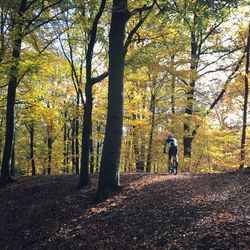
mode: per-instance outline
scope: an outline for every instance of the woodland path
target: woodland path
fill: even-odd
[[[171,176],[164,174],[122,174],[121,179],[124,188],[120,193],[99,204],[93,203],[96,187],[96,177],[92,175],[92,183],[82,191],[76,191],[78,176],[52,176],[22,177],[16,182],[0,190],[0,198],[1,202],[0,211],[0,249],[117,249],[250,249],[250,171],[237,172],[214,174],[180,174],[176,176]]]

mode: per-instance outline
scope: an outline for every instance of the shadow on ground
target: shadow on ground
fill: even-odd
[[[102,203],[97,204],[93,203],[97,182],[93,175],[91,185],[80,191],[76,190],[78,177],[74,176],[67,176],[35,177],[23,178],[7,187],[0,190],[1,205],[0,210],[0,232],[1,236],[0,249],[212,249],[247,249],[250,244],[250,232],[249,175],[244,172],[213,174],[182,174],[175,176],[170,176],[163,174],[122,174],[123,191]]]

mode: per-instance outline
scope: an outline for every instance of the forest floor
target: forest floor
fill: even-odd
[[[179,249],[250,249],[250,171],[237,171],[228,173],[212,174],[187,174],[183,173],[176,176],[170,176],[166,174],[146,174],[140,173],[122,174],[121,179],[123,190],[114,196],[99,204],[94,203],[97,181],[93,175],[91,184],[81,191],[76,190],[78,177],[69,175],[63,176],[52,176],[22,177],[6,187],[0,189],[0,249],[89,249]]]

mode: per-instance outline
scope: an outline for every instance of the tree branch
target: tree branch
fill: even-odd
[[[141,15],[142,11],[148,10],[148,13],[142,18],[140,20],[130,32],[126,40],[124,45],[125,51],[126,54],[129,45],[131,44],[133,36],[142,25],[150,13],[153,8],[154,4],[155,6],[155,1],[153,1],[152,5],[149,6],[145,6],[141,8],[135,9],[134,11],[137,10],[136,13],[140,13]],[[130,11],[130,17],[132,16],[133,10],[131,13]]]
[[[62,1],[63,0],[59,0],[45,7],[44,6],[44,1],[41,2],[42,6],[39,12],[36,16],[31,19],[30,20],[26,26],[25,29],[28,29],[31,24],[35,21],[47,10],[61,3]],[[34,2],[36,1],[32,1],[30,5],[29,3],[29,8]],[[56,14],[55,16],[57,16],[59,14],[64,12],[64,10],[61,12]]]
[[[103,80],[107,77],[109,76],[109,72],[107,72],[109,71],[105,72],[100,75],[96,77],[91,78],[92,85],[93,85]]]
[[[239,60],[235,67],[231,73],[228,77],[225,83],[223,88],[217,97],[210,106],[206,113],[205,112],[205,116],[209,114],[212,110],[218,103],[222,98],[224,95],[226,91],[226,89],[228,85],[231,81],[232,79],[239,69],[241,64],[243,61],[245,57],[245,53],[244,52],[242,56]]]
[[[141,14],[145,11],[151,10],[154,5],[155,3],[156,5],[156,1],[154,0],[152,4],[152,5],[147,6],[146,4],[142,7],[134,9],[135,10],[130,11],[130,13],[129,18],[138,13]]]

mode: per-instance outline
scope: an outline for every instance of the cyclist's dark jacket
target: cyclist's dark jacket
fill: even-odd
[[[178,151],[178,147],[177,142],[175,138],[168,138],[166,141],[166,142],[168,145],[169,149],[168,152],[169,158],[170,160],[173,155],[176,156]]]

